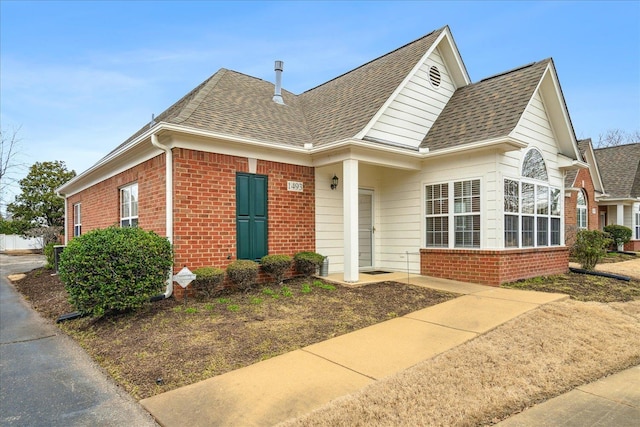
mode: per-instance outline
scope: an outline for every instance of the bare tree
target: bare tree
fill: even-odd
[[[12,178],[12,173],[24,166],[23,164],[18,161],[18,157],[21,140],[17,137],[21,127],[14,128],[10,131],[0,129],[0,206],[4,206],[8,201],[4,200],[7,195],[9,186],[16,182],[16,178]]]
[[[595,144],[596,148],[601,148],[610,147],[633,143],[640,142],[640,130],[636,130],[631,132],[627,132],[623,130],[619,129],[608,129],[604,134],[600,134],[599,137],[598,142]]]

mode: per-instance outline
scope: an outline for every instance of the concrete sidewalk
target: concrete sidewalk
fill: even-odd
[[[619,427],[632,427],[640,425],[640,365],[591,383],[581,386],[567,393],[535,406],[498,424],[501,427],[557,426],[570,427],[593,427],[597,426],[606,427],[614,426]]]
[[[461,344],[543,304],[568,298],[564,295],[504,289],[418,276],[408,276],[398,277],[377,277],[375,281],[394,280],[464,294],[459,298],[322,342],[194,384],[146,399],[140,402],[162,426],[225,426],[229,425],[258,426],[273,425],[293,417],[304,415],[338,397],[350,394],[382,378],[392,375]]]

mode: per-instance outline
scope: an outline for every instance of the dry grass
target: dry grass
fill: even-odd
[[[474,426],[491,424],[530,406],[603,376],[640,363],[640,301],[607,304],[599,303],[585,303],[569,300],[547,305],[519,317],[495,330],[392,377],[378,382],[353,395],[339,399],[308,415],[283,424],[290,426],[413,426],[418,425],[441,426]]]

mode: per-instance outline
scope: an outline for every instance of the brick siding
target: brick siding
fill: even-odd
[[[120,224],[120,205],[119,188],[138,182],[139,197],[138,206],[139,216],[138,223],[141,228],[154,231],[160,235],[166,235],[165,222],[165,182],[164,178],[165,164],[165,155],[162,154],[92,186],[72,196],[67,199],[67,209],[68,219],[66,232],[69,240],[73,239],[74,221],[73,205],[81,202],[81,216],[82,234],[95,229],[108,227]]]
[[[587,226],[589,230],[595,230],[600,228],[599,219],[599,208],[595,198],[595,190],[589,169],[580,169],[575,180],[574,187],[583,189],[587,200]],[[567,246],[573,245],[577,231],[577,192],[571,191],[565,199],[565,241]],[[595,213],[593,210],[595,207]]]
[[[441,249],[421,249],[420,270],[422,275],[489,285],[498,286],[503,283],[544,275],[562,274],[568,272],[568,260],[569,250],[565,247],[552,247],[550,248],[539,248],[504,250],[463,250]]]

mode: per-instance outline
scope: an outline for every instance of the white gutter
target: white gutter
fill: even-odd
[[[171,148],[161,145],[156,134],[152,132],[151,137],[151,142],[153,146],[165,152],[165,194],[166,204],[165,208],[166,214],[166,236],[170,243],[173,244],[173,166],[172,168],[173,160]],[[169,274],[166,290],[164,294],[164,298],[169,298],[173,292],[173,267]]]

